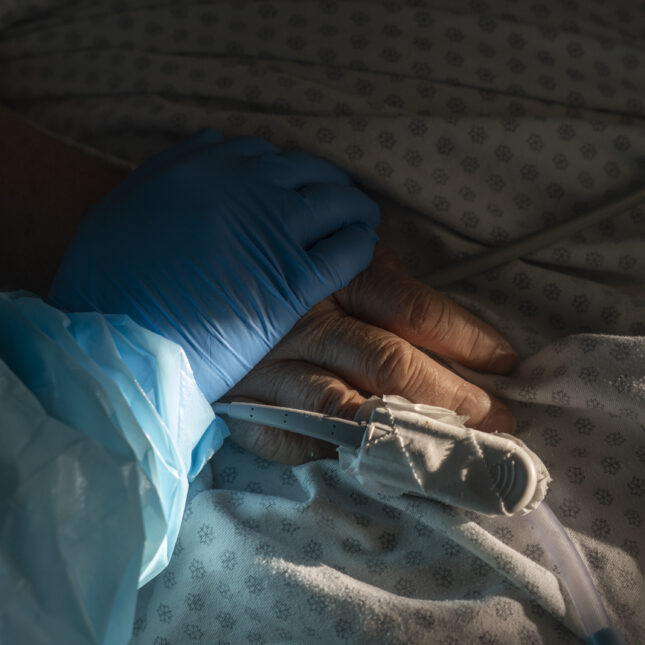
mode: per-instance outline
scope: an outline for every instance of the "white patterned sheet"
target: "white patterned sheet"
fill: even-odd
[[[385,216],[381,232],[415,275],[561,220],[645,179],[645,5],[641,2],[396,2],[347,1],[126,2],[38,0],[28,9],[0,0],[0,99],[48,128],[135,163],[208,124],[228,135],[250,134],[326,157],[349,171],[381,200]],[[133,643],[463,643],[576,643],[571,615],[543,545],[521,519],[485,519],[420,500],[371,497],[331,461],[293,468],[272,464],[227,444],[193,486],[179,542],[168,570],[141,591]],[[547,500],[581,551],[614,621],[633,644],[645,633],[644,529],[645,513],[645,205],[517,261],[446,289],[452,297],[500,329],[520,352],[520,365],[509,378],[459,371],[509,402],[519,421],[519,435],[546,463],[554,480]]]

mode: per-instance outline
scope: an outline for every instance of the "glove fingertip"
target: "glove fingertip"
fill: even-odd
[[[305,219],[302,213],[296,209],[290,212],[287,220],[289,225],[306,249],[320,240],[343,228],[356,224],[362,224],[367,228],[375,229],[380,221],[380,209],[378,204],[358,188],[351,186],[343,186],[326,183],[308,184],[297,192],[308,209],[309,217]]]
[[[351,186],[353,182],[349,174],[339,167],[323,158],[300,151],[287,150],[280,153],[281,158],[288,160],[289,164],[299,175],[303,177],[303,185],[310,183],[325,183],[340,186]]]
[[[257,137],[245,135],[234,138],[230,142],[230,151],[234,156],[243,157],[260,157],[269,154],[276,154],[280,152],[280,149],[268,141],[264,139]]]
[[[320,299],[345,286],[355,277],[370,264],[379,238],[375,230],[371,227],[363,223],[356,223],[341,229],[330,236],[316,243],[309,251],[309,256],[314,264],[323,288],[327,291]]]
[[[224,141],[224,136],[213,128],[206,126],[197,132],[191,139],[196,142],[207,144],[216,144]]]

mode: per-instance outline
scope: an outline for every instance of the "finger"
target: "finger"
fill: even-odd
[[[231,170],[239,175],[241,165],[251,160],[259,158],[265,155],[273,155],[280,150],[268,141],[255,137],[246,136],[233,139],[222,139],[214,144],[206,144],[192,147],[180,157],[174,157],[167,163],[175,163],[179,161],[187,161],[182,170],[191,178],[198,176],[195,170],[211,172],[212,176],[222,181],[222,171]],[[179,172],[179,167],[174,169]]]
[[[303,360],[320,366],[336,374],[346,382],[358,389],[376,394],[398,394],[412,401],[445,407],[469,417],[468,425],[486,431],[515,432],[515,418],[502,402],[437,363],[403,339],[389,332],[348,316],[339,317],[326,300],[313,314],[304,317],[285,340],[273,350],[275,358],[279,359],[284,355],[298,353]],[[321,313],[327,307],[327,314]]]
[[[497,373],[507,373],[515,364],[517,356],[510,344],[492,327],[464,309],[439,292],[397,270],[374,262],[370,267],[345,289],[335,295],[336,300],[346,312],[395,334],[415,345],[423,347],[475,369]]]
[[[336,448],[331,444],[307,436],[246,421],[231,418],[227,418],[226,423],[232,441],[246,450],[267,460],[290,465],[296,465],[320,459],[336,458]],[[270,402],[244,397],[225,396],[221,401],[228,402],[268,403]]]
[[[253,400],[280,406],[298,408],[351,419],[364,401],[362,396],[339,378],[323,369],[297,360],[274,361],[265,359],[223,398],[227,401],[242,400]],[[293,433],[256,424],[240,423],[230,423],[226,420],[234,441],[254,453],[275,461],[294,464],[322,458],[335,458],[336,447],[325,442]]]
[[[225,140],[223,135],[211,128],[204,128],[194,135],[185,140],[181,143],[156,155],[146,162],[146,167],[155,170],[174,160],[191,153],[201,148],[221,143]]]
[[[220,143],[225,140],[222,134],[210,128],[204,128],[196,134],[190,137],[179,144],[168,149],[152,157],[146,161],[125,179],[112,194],[121,194],[140,184],[150,176],[154,174],[162,168],[200,149]]]
[[[371,261],[375,245],[378,241],[378,237],[374,230],[365,224],[352,224],[335,232],[330,236],[319,241],[311,247],[308,254],[319,276],[321,283],[319,289],[312,289],[309,305],[313,305],[350,282],[355,276],[368,266]]]
[[[280,149],[266,140],[257,137],[245,136],[241,136],[219,143],[216,149],[217,153],[222,157],[226,157],[239,159],[250,158],[254,159],[261,158],[265,155],[273,156],[279,153]]]
[[[294,190],[299,190],[310,184],[324,183],[348,186],[352,184],[352,180],[348,174],[328,161],[303,153],[295,151],[286,151],[278,154],[266,154],[248,161],[247,167],[259,177],[284,188]]]
[[[403,266],[396,253],[390,246],[383,242],[379,242],[375,249],[373,261],[374,263],[378,263],[387,267],[395,271],[403,271]]]
[[[211,167],[215,171],[220,170],[223,166],[227,167],[234,166],[238,163],[256,159],[266,155],[274,155],[279,152],[279,148],[267,141],[256,137],[245,136],[232,139],[223,139],[214,145],[205,145],[194,148],[191,152],[197,160]]]
[[[234,397],[245,396],[265,401],[270,404],[307,410],[344,418],[352,419],[365,400],[354,388],[336,374],[320,366],[299,359],[275,359],[270,355],[262,361],[226,394]]]
[[[380,217],[379,206],[355,186],[344,186],[329,184],[311,184],[299,190],[299,194],[302,199],[302,208],[289,209],[285,222],[294,238],[299,241],[303,248],[308,249],[318,241],[351,224],[361,222],[375,229],[378,225]]]

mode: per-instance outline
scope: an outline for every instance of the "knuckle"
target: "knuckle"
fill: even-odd
[[[373,353],[374,358],[379,361],[375,367],[375,385],[381,390],[375,394],[396,393],[415,389],[420,378],[419,362],[415,360],[415,351],[412,345],[398,338],[385,340],[379,351]]]
[[[370,285],[374,269],[372,264],[351,279],[346,285],[334,293],[332,297],[345,312],[353,313],[361,310],[361,304]]]
[[[489,413],[491,406],[491,401],[489,396],[482,390],[466,382],[460,382],[454,390],[451,400],[452,409],[461,414],[465,414],[469,416],[470,422],[477,423]]]
[[[294,392],[298,407],[308,410],[328,415],[349,418],[353,417],[359,405],[358,398],[358,393],[348,387],[336,377],[327,374],[315,373],[309,373],[298,379],[295,384]]]
[[[484,334],[478,327],[470,326],[463,330],[459,335],[461,347],[457,349],[462,349],[463,359],[466,363],[473,363],[480,357],[483,338]]]
[[[314,306],[298,320],[294,326],[271,352],[285,358],[301,358],[325,356],[329,349],[330,343],[328,343],[329,335],[333,333],[338,316],[336,303],[331,298],[327,298]]]
[[[328,382],[321,387],[316,395],[315,406],[316,411],[332,416],[344,418],[353,418],[357,408],[352,393],[340,383]]]
[[[316,358],[318,363],[325,364],[336,364],[338,361],[338,352],[341,351],[340,344],[334,341],[339,338],[340,331],[338,319],[333,315],[319,318],[311,321],[312,323],[307,331],[308,335],[309,343],[307,351],[307,355]]]
[[[450,404],[455,411],[463,411],[465,407],[467,407],[472,397],[471,387],[466,383],[459,383],[453,392],[450,400]]]
[[[435,300],[433,311],[428,324],[430,336],[438,343],[442,342],[450,335],[453,323],[452,310],[447,300],[443,297],[439,297]]]
[[[411,331],[416,335],[428,335],[437,341],[441,341],[450,333],[451,321],[451,310],[446,299],[439,294],[428,290],[415,290],[409,295],[408,310],[408,323]]]

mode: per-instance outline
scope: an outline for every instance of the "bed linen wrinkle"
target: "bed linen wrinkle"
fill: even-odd
[[[644,2],[544,3],[327,1],[321,2],[134,2],[35,0],[27,5],[0,0],[0,100],[49,130],[135,164],[208,125],[227,136],[252,135],[327,158],[349,172],[380,201],[384,213],[380,236],[395,248],[410,273],[419,276],[488,247],[498,246],[601,203],[645,178],[645,6]],[[167,570],[140,591],[132,643],[234,642],[239,643],[548,643],[577,641],[576,625],[545,548],[527,524],[514,519],[489,519],[428,501],[371,495],[329,460],[291,468],[267,462],[227,443],[192,487],[178,544]],[[508,401],[518,419],[519,437],[544,460],[554,480],[547,500],[581,552],[612,618],[629,643],[638,643],[645,632],[643,524],[645,520],[645,328],[645,204],[526,257],[451,286],[446,293],[503,332],[519,352],[520,364],[511,377],[483,375],[453,365],[461,374]]]

